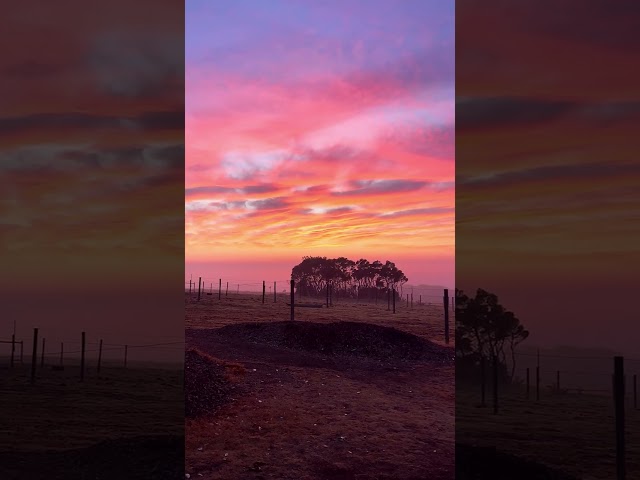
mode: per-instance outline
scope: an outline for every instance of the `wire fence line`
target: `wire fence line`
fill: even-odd
[[[194,296],[212,296],[222,298],[236,298],[240,295],[261,295],[276,300],[284,295],[290,295],[290,285],[291,279],[279,279],[259,282],[242,280],[237,278],[230,279],[199,276],[185,281],[184,286],[185,293]],[[324,298],[329,294],[331,301],[358,301],[370,303],[380,303],[386,301],[390,291],[388,287],[351,286],[347,289],[342,289],[338,284],[328,285],[324,284],[314,292],[309,290],[300,282],[296,282],[294,289],[296,296],[300,298]],[[437,288],[428,289],[405,285],[395,290],[396,300],[401,305],[405,303],[411,305],[425,305],[442,304],[444,291]],[[448,299],[447,303],[450,311],[455,309],[455,296],[447,294]]]
[[[129,354],[130,350],[155,350],[170,351],[177,355],[178,351],[184,352],[185,345],[184,338],[178,340],[176,336],[170,341],[147,343],[107,343],[103,340],[95,341],[87,341],[85,332],[81,332],[82,341],[71,340],[56,342],[53,347],[46,341],[46,337],[39,338],[40,328],[34,328],[32,339],[16,338],[15,333],[9,338],[0,339],[0,344],[8,345],[9,351],[5,351],[6,363],[10,370],[28,365],[31,370],[31,382],[34,383],[36,379],[36,373],[48,367],[52,370],[63,370],[67,367],[79,368],[81,381],[84,380],[87,365],[90,361],[98,374],[102,368],[107,366],[111,367],[118,364],[126,369],[130,360]],[[118,357],[107,358],[103,355],[108,352],[119,352]],[[93,354],[91,359],[87,358],[87,354]],[[104,364],[109,361],[109,365]]]

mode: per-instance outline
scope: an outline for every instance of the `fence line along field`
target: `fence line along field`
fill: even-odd
[[[617,477],[622,466],[628,478],[637,478],[640,473],[640,411],[638,402],[637,379],[640,368],[640,358],[617,357],[622,370],[614,370],[614,356],[579,353],[544,353],[528,350],[517,354],[517,366],[514,381],[510,382],[499,380],[496,385],[490,366],[474,380],[468,379],[456,382],[456,433],[460,443],[477,447],[497,448],[504,453],[553,468],[560,479],[604,480]],[[459,455],[469,454],[462,448]],[[532,439],[539,439],[533,446]]]
[[[183,363],[160,363],[146,360],[153,350],[158,357],[168,353],[173,357],[184,350],[184,340],[179,340],[141,344],[128,344],[115,341],[87,341],[85,332],[78,332],[77,339],[68,338],[61,342],[47,342],[46,331],[34,330],[32,338],[18,338],[14,335],[5,335],[0,344],[0,433],[0,478],[68,478],[175,478],[183,469],[183,458],[180,450],[184,437]],[[153,464],[165,470],[166,474],[152,473],[148,470]]]
[[[186,341],[185,388],[187,416],[186,433],[186,471],[193,478],[255,479],[260,478],[307,479],[345,478],[352,479],[454,479],[454,365],[453,334],[445,341],[445,317],[454,316],[443,292],[429,303],[426,298],[395,297],[395,314],[390,295],[383,294],[378,298],[341,298],[330,291],[318,296],[299,296],[294,285],[293,310],[290,283],[276,282],[283,287],[269,292],[267,280],[247,291],[220,279],[200,287],[186,289]]]

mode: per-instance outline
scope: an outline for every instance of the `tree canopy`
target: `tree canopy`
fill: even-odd
[[[463,291],[456,289],[456,353],[460,361],[460,367],[464,368],[477,365],[482,358],[490,360],[495,357],[502,366],[505,372],[512,380],[515,373],[516,362],[515,347],[528,338],[529,333],[520,322],[513,312],[507,311],[498,301],[498,296],[478,288],[474,298],[465,295]],[[510,373],[507,367],[507,354],[510,354]]]
[[[351,260],[345,257],[333,258],[304,256],[302,262],[292,268],[292,278],[295,282],[298,291],[308,296],[321,296],[329,283],[335,293],[354,298],[371,295],[394,288],[398,290],[408,279],[401,270],[396,267],[395,263],[387,260],[384,264],[378,260],[371,262],[363,258],[356,261]]]

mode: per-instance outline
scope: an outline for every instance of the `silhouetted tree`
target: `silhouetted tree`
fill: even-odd
[[[509,375],[511,381],[515,374],[516,361],[515,348],[528,337],[529,333],[520,322],[513,312],[508,311],[499,303],[496,295],[481,289],[477,290],[475,297],[469,297],[460,290],[456,290],[456,354],[462,361],[462,365],[476,365],[482,357],[490,360],[494,355],[507,372],[507,349],[510,353],[511,367]]]
[[[377,260],[372,262],[362,258],[356,261],[343,257],[332,259],[325,257],[316,257],[304,256],[301,263],[292,268],[292,277],[296,283],[298,291],[306,295],[315,296],[323,296],[328,282],[336,292],[345,296],[356,297],[360,295],[372,296],[389,289],[401,287],[408,279],[401,270],[396,267],[394,263],[387,260],[385,264]]]

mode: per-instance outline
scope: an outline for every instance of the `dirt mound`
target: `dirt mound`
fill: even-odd
[[[211,413],[231,400],[231,395],[235,387],[232,383],[227,372],[228,367],[203,353],[193,349],[187,351],[185,355],[185,417],[192,418]]]
[[[426,359],[433,361],[451,362],[453,355],[451,349],[437,345],[422,338],[393,328],[357,322],[314,323],[308,322],[286,321],[270,323],[246,323],[226,326],[216,330],[219,335],[254,343],[320,353],[327,355],[342,355],[364,357],[382,360],[411,360]]]
[[[33,480],[63,480],[98,479],[110,480],[123,479],[176,480],[184,479],[184,436],[165,435],[163,436],[145,436],[107,440],[86,448],[62,451],[24,452],[0,452],[0,478],[21,478]]]
[[[524,480],[577,480],[577,478],[550,468],[544,465],[540,464],[498,451],[494,448],[456,444],[456,479],[469,480],[509,480],[517,478]]]

